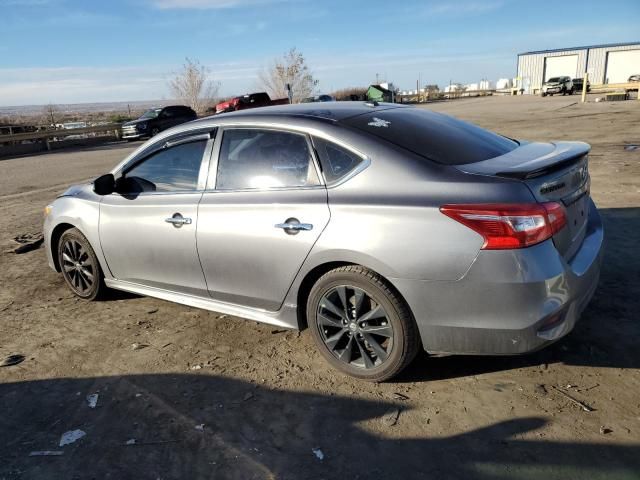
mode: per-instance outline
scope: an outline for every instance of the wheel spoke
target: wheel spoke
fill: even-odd
[[[321,325],[333,327],[337,327],[342,329],[344,327],[342,321],[339,319],[337,320],[330,317],[324,314],[320,313],[318,313],[318,320]]]
[[[352,291],[354,291],[354,295],[355,305],[354,304],[356,318],[358,318],[359,317],[362,306],[362,304],[366,296],[364,292],[364,291],[361,290],[357,288],[356,288]]]
[[[393,336],[393,331],[389,324],[385,325],[367,325],[366,327],[362,327],[361,329],[363,333],[378,335],[389,338]]]
[[[351,362],[354,339],[352,335],[343,351],[338,354],[338,358],[343,361],[347,363]]]
[[[375,365],[374,364],[373,360],[370,358],[369,353],[365,347],[362,343],[364,343],[360,340],[357,340],[357,345],[364,363],[365,368],[371,368]]]
[[[346,286],[341,286],[336,289],[336,290],[342,304],[342,308],[344,313],[344,318],[349,319],[348,299],[347,298],[347,290]]]
[[[325,339],[325,343],[331,350],[335,350],[336,345],[337,345],[347,331],[347,329],[343,328],[341,330],[329,337]]]
[[[68,273],[74,271],[75,271],[75,267],[73,265],[69,265],[65,263],[62,266],[64,270]]]
[[[325,296],[322,300],[320,304],[321,307],[326,309],[328,310],[337,316],[342,319],[346,319],[343,312],[330,300]]]
[[[82,267],[80,271],[81,271],[84,276],[87,280],[92,281],[94,277],[93,276],[93,275],[86,266],[84,267]]]
[[[378,358],[382,361],[386,359],[388,355],[387,351],[383,348],[373,336],[367,333],[363,333],[363,336]]]
[[[366,321],[368,321],[376,318],[385,317],[385,312],[383,308],[379,305],[377,305],[377,306],[358,319],[359,322]]]
[[[63,250],[63,260],[67,262],[72,264],[74,263],[70,256],[66,253]]]

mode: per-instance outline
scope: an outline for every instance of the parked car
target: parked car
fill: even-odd
[[[629,77],[628,80],[629,83],[634,82],[640,82],[640,74],[634,74]]]
[[[335,101],[335,98],[329,95],[323,94],[322,95],[318,95],[310,97],[304,98],[301,103],[306,103],[325,102],[330,102]]]
[[[582,78],[574,78],[572,81],[574,91],[577,92],[582,92],[584,83],[584,79]],[[590,92],[591,88],[589,80],[587,80],[586,89],[587,92]]]
[[[197,119],[197,113],[189,107],[180,105],[173,106],[159,107],[147,110],[142,116],[135,120],[124,123],[122,127],[123,138],[129,140],[138,139],[144,137],[152,137],[165,130],[174,126]]]
[[[108,173],[87,184],[72,187],[46,207],[44,226],[47,263],[62,275],[70,289],[81,298],[93,301],[110,287],[288,328],[309,328],[317,348],[331,365],[354,377],[381,382],[399,373],[420,350],[466,354],[520,354],[544,347],[570,332],[597,288],[602,254],[603,230],[598,210],[589,196],[588,145],[580,142],[529,143],[515,141],[454,118],[427,110],[389,104],[333,102],[320,109],[307,103],[213,116],[172,129],[145,143]]]
[[[218,103],[215,108],[216,113],[222,113],[276,105],[284,105],[289,103],[288,98],[284,98],[273,100],[270,97],[266,92],[261,92],[257,93],[253,93],[233,98],[229,100]]]
[[[563,95],[569,94],[573,94],[574,90],[573,84],[571,78],[567,76],[561,76],[559,77],[553,77],[544,83],[542,87],[542,96],[551,95],[558,93],[560,93]]]

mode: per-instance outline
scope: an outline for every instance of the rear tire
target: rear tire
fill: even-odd
[[[415,357],[420,347],[420,339],[416,323],[407,305],[398,293],[379,275],[363,267],[352,265],[331,270],[320,278],[311,289],[306,306],[307,320],[316,346],[325,359],[335,368],[355,378],[376,382],[388,380],[400,373]]]
[[[79,230],[74,227],[62,233],[57,246],[58,260],[65,281],[75,295],[86,300],[95,300],[103,297],[107,289],[99,262],[89,242]]]

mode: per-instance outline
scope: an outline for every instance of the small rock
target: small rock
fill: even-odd
[[[135,350],[140,350],[145,348],[149,346],[145,344],[135,343],[133,343],[131,346],[132,350],[137,351]]]
[[[198,370],[202,369],[202,365],[198,364],[191,366],[191,370]]]
[[[604,426],[601,426],[600,429],[600,434],[605,435],[613,432],[613,430]]]
[[[548,393],[544,384],[537,384],[534,388],[535,393],[539,395],[545,395]]]
[[[324,458],[324,454],[320,448],[318,447],[314,447],[316,448],[312,448],[312,452],[321,462]]]
[[[66,445],[71,444],[84,437],[86,434],[85,432],[79,429],[75,429],[77,430],[68,431],[63,434],[60,439],[59,446],[61,447]]]
[[[152,309],[148,311],[147,310],[147,314],[153,314],[158,312],[160,310],[157,308],[153,308],[155,309]]]
[[[397,392],[393,393],[393,399],[404,401],[409,399],[409,397],[403,394]]]
[[[227,317],[227,315],[223,314],[216,317],[218,319],[223,319]]]
[[[90,409],[91,407],[92,409],[96,408],[99,396],[97,393],[95,394],[91,394],[86,396],[86,400]]]

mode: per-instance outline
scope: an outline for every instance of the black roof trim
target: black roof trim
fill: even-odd
[[[524,52],[518,54],[518,56],[536,54],[549,53],[578,50],[586,50],[600,48],[605,48],[620,47],[637,45],[640,49],[640,42],[629,42],[627,43],[620,43],[604,44],[584,46],[573,47],[567,48],[553,49],[533,51]]]

